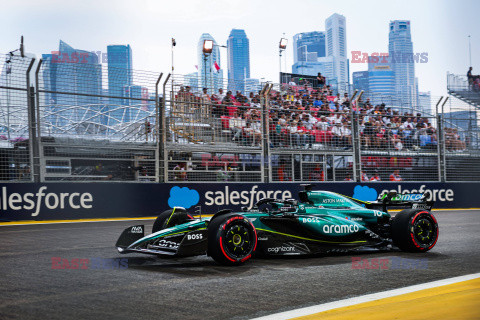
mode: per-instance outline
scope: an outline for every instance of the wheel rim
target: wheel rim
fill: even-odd
[[[225,250],[229,256],[236,259],[240,259],[245,257],[251,253],[253,243],[252,234],[250,230],[245,226],[241,224],[233,224],[226,227],[224,241],[225,246]]]
[[[417,243],[423,247],[428,247],[433,244],[436,240],[436,233],[437,233],[435,224],[433,220],[426,216],[423,216],[416,220],[413,225],[413,235]]]

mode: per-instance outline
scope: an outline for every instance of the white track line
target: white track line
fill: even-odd
[[[470,280],[480,278],[480,273],[473,274],[440,280],[422,284],[386,291],[337,301],[318,305],[279,313],[252,319],[253,320],[285,320],[298,317],[310,315],[330,310],[354,305],[397,296],[423,290]]]

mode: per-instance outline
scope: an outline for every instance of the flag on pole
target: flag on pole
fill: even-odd
[[[214,65],[214,67],[216,70],[217,73],[220,69],[220,67],[216,61],[215,60],[213,67]]]

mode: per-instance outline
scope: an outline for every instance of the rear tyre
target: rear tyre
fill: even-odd
[[[184,223],[194,218],[184,209],[182,208],[176,208],[168,210],[163,212],[158,216],[153,225],[152,229],[152,233],[154,233],[164,229],[178,225]]]
[[[430,212],[423,210],[415,210],[410,209],[406,210],[403,210],[392,219],[391,229],[392,227],[392,237],[393,243],[403,251],[412,252],[426,252],[434,247],[437,241],[439,232],[438,229],[438,224],[434,216]]]
[[[257,236],[256,231],[252,223],[244,216],[236,214],[225,214],[211,221],[208,227],[208,254],[218,263],[226,265],[238,265],[243,263],[250,259],[255,251],[257,244]]]

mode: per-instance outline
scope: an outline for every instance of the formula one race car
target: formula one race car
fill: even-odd
[[[398,195],[394,192],[384,194],[380,201],[368,202],[358,200],[329,191],[312,191],[312,185],[305,185],[305,190],[299,193],[299,200],[282,200],[267,198],[259,200],[253,209],[235,213],[227,209],[218,212],[210,218],[195,218],[184,209],[179,207],[161,213],[153,224],[152,234],[144,236],[145,229],[143,225],[132,226],[124,230],[116,244],[119,253],[137,252],[167,256],[190,256],[207,254],[220,264],[235,265],[240,264],[250,259],[254,254],[275,255],[304,255],[323,254],[331,252],[342,252],[372,248],[384,250],[397,249],[412,252],[426,252],[435,246],[438,236],[438,225],[436,219],[430,212],[434,202],[424,200],[423,194]],[[392,218],[387,211],[387,207],[406,207],[410,209],[404,209]]]

